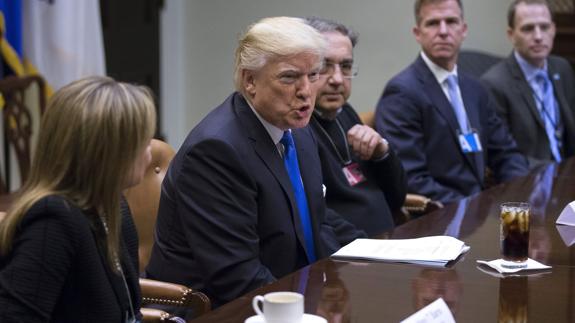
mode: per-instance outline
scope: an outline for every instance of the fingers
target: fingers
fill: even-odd
[[[378,159],[384,156],[388,149],[387,145],[379,134],[375,130],[368,126],[358,124],[352,127],[347,134],[348,142],[353,152],[363,160]]]

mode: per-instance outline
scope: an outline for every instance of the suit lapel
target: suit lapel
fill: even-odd
[[[568,134],[575,133],[575,129],[573,129],[573,125],[575,125],[574,117],[571,111],[574,107],[570,107],[562,89],[564,88],[564,84],[559,72],[556,68],[555,64],[548,58],[548,68],[550,79],[552,80],[554,89],[554,94],[556,98],[559,105],[560,118],[565,130],[563,137],[568,136]],[[564,140],[565,143],[568,140]]]
[[[549,64],[549,71],[550,79],[552,80],[554,88],[554,94],[559,104],[562,115],[570,108],[566,98],[563,91],[559,91],[563,88],[562,80],[559,73],[555,70],[553,65]]]
[[[453,139],[458,143],[456,131],[459,127],[455,114],[451,105],[444,93],[440,85],[433,74],[425,64],[425,63],[421,57],[419,57],[416,63],[416,69],[423,86],[424,91],[432,102],[434,107],[438,112],[448,123],[452,129]]]
[[[437,80],[420,56],[415,64],[423,86],[423,92],[427,94],[432,103],[432,105],[447,122],[451,129],[452,139],[458,148],[459,153],[463,155],[465,160],[467,161],[475,176],[479,177],[476,160],[478,153],[470,154],[466,154],[461,151],[459,142],[458,133],[459,125],[452,107],[450,103]],[[472,126],[473,127],[477,125],[478,115],[471,114],[475,117],[475,122],[472,122],[472,119],[469,113],[470,110],[477,110],[475,109],[469,109],[468,103],[465,99],[466,95],[464,95],[465,91],[460,82],[460,89],[466,110]],[[479,183],[483,182],[481,179]]]
[[[284,163],[276,147],[268,133],[251,109],[245,100],[241,95],[237,94],[234,100],[233,104],[235,112],[246,130],[251,141],[255,152],[273,175],[280,185],[290,204],[292,220],[294,224],[297,237],[303,249],[307,252],[303,230],[299,215],[292,185],[284,165]]]
[[[535,100],[533,96],[533,91],[531,87],[527,81],[520,67],[513,54],[512,53],[510,57],[507,61],[507,66],[508,66],[512,76],[515,80],[514,84],[517,92],[524,101],[529,111],[533,116],[537,123],[540,128],[545,132],[545,126],[540,114],[539,110],[537,108]]]

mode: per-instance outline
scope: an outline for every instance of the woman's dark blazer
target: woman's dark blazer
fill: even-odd
[[[49,196],[35,203],[23,218],[17,230],[11,251],[7,255],[0,257],[0,322],[123,322],[131,300],[133,309],[139,317],[140,297],[136,259],[131,258],[128,253],[137,254],[137,235],[128,212],[122,212],[123,216],[121,259],[123,270],[130,293],[126,289],[122,277],[112,272],[104,254],[103,248],[104,230],[98,219],[86,213],[60,196]]]

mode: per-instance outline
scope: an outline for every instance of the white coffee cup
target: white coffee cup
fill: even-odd
[[[302,320],[304,312],[304,296],[301,294],[293,292],[273,292],[263,295],[265,296],[258,295],[253,298],[252,305],[255,312],[262,317],[263,317],[266,323],[298,323]],[[263,303],[263,311],[260,309],[259,302]]]

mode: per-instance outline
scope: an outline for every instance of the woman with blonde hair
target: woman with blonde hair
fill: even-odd
[[[120,215],[120,203],[122,190],[139,182],[151,158],[150,141],[154,133],[156,120],[154,102],[149,92],[141,87],[115,81],[106,77],[90,77],[69,84],[54,94],[43,117],[29,177],[22,189],[19,197],[0,224],[0,321],[67,322],[133,322],[139,319],[139,292],[136,259],[131,259],[125,241],[136,241],[135,232],[127,230],[123,222],[130,219]]]

